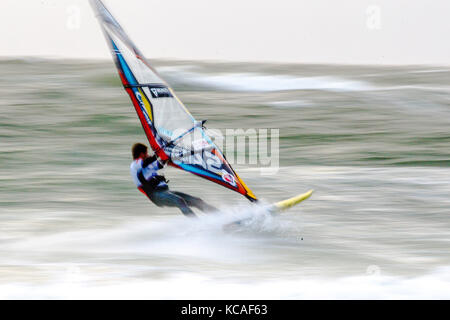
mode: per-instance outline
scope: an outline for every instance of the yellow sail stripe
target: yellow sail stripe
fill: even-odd
[[[141,95],[142,101],[144,104],[144,106],[151,121],[153,121],[152,117],[151,106],[144,93],[141,88],[138,88],[139,91]]]
[[[244,188],[247,192],[247,195],[255,199],[257,199],[256,197],[253,193],[241,179],[236,172],[234,172],[236,176],[236,177],[240,183]]]

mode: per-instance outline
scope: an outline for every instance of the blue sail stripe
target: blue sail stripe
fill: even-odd
[[[128,65],[122,55],[122,54],[112,39],[110,39],[112,43],[113,47],[119,62],[120,66],[121,66],[125,76],[126,77],[128,82],[132,85],[136,85],[138,83],[137,82],[133,74],[128,66]]]
[[[213,178],[214,179],[219,180],[221,180],[217,178],[218,176],[218,175],[210,173],[211,172],[201,169],[200,169],[192,165],[183,163],[178,161],[175,161],[174,163],[182,168],[187,171],[194,173],[196,173]]]

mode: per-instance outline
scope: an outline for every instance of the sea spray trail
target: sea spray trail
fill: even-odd
[[[139,254],[169,256],[190,256],[200,258],[221,259],[217,254],[217,249],[225,249],[229,252],[233,251],[237,255],[241,246],[238,233],[247,236],[254,236],[260,234],[260,240],[267,236],[271,238],[282,231],[283,224],[275,219],[267,210],[265,205],[258,205],[246,204],[212,213],[200,214],[198,218],[192,218],[188,219],[180,214],[176,215],[154,217],[151,221],[146,218],[137,223],[122,223],[118,228],[100,229],[91,229],[83,231],[68,231],[32,237],[34,239],[19,239],[15,243],[5,246],[10,252],[31,251],[40,254],[36,262],[41,262],[49,257],[62,251],[70,252],[74,256],[81,256],[92,255],[91,260],[106,254],[114,254],[118,257],[128,256],[132,254]],[[239,228],[230,231],[224,230],[224,226],[233,222],[246,219]]]

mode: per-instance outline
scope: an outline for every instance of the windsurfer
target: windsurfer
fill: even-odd
[[[166,206],[174,206],[180,208],[183,214],[190,217],[195,217],[195,214],[190,207],[195,207],[202,211],[212,212],[218,210],[201,199],[181,192],[173,191],[169,191],[168,182],[163,175],[158,175],[157,171],[163,168],[167,161],[163,161],[155,155],[151,156],[148,155],[148,149],[146,145],[139,143],[132,145],[132,152],[133,160],[130,166],[130,170],[133,180],[140,191],[146,195],[149,199],[159,207]]]

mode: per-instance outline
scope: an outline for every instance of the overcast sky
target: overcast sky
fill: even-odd
[[[382,64],[425,64],[450,65],[450,0],[293,0],[105,0],[103,1],[144,54],[149,58],[243,61],[270,61],[308,63]],[[109,52],[102,34],[87,0],[0,0],[0,56],[32,56],[86,58],[110,58]]]

